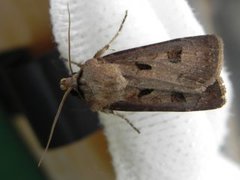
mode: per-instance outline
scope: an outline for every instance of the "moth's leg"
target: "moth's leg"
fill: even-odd
[[[125,15],[117,32],[114,37],[110,40],[110,42],[101,49],[98,51],[97,52],[94,56],[94,58],[98,58],[102,56],[100,55],[103,55],[105,52],[106,51],[108,50],[111,44],[117,37],[120,33],[123,27],[125,21],[127,17],[128,11],[127,12],[126,10]]]
[[[125,117],[123,115],[116,112],[112,110],[106,110],[108,111],[104,111],[104,112],[113,114],[119,117],[127,122],[138,134],[140,134],[140,130],[136,127]]]

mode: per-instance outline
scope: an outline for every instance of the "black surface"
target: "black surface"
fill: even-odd
[[[66,68],[61,60],[58,59],[59,55],[57,51],[55,51],[43,57],[32,61],[26,50],[18,50],[16,51],[10,52],[0,55],[1,62],[0,65],[0,79],[4,84],[4,88],[1,92],[1,102],[3,102],[5,109],[10,113],[23,112],[28,117],[29,121],[43,146],[45,146],[47,141],[54,116],[63,94],[59,87],[59,82],[62,77],[67,77],[68,73]],[[50,147],[56,147],[61,146],[82,138],[93,132],[99,128],[98,118],[96,113],[92,113],[86,105],[79,99],[70,95],[65,104],[57,125],[52,142]]]

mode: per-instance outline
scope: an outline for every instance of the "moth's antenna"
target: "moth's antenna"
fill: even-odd
[[[62,110],[62,109],[67,97],[73,88],[69,87],[71,88],[68,88],[66,92],[65,92],[63,97],[59,105],[56,115],[55,115],[53,123],[51,129],[48,140],[47,144],[43,153],[41,156],[40,160],[39,161],[38,166],[39,168],[43,160],[48,149],[53,136],[54,131],[57,123],[57,121]]]
[[[106,45],[101,49],[94,55],[94,58],[96,58],[100,57],[103,53],[109,49],[110,45],[117,37],[120,33],[122,29],[128,14],[128,12],[126,9],[125,14],[125,15],[117,32],[107,45]]]
[[[71,32],[70,34],[71,26],[71,17],[70,12],[69,3],[67,3],[68,15],[69,24],[68,27],[68,65],[72,76],[73,74],[73,72],[71,64]]]
[[[127,118],[120,114],[114,111],[111,112],[116,115],[117,116],[118,116],[127,122],[138,134],[140,134],[140,130],[131,123]]]
[[[39,168],[41,164],[49,147],[50,143],[52,139],[53,135],[57,122],[57,121],[62,110],[64,104],[66,100],[66,99],[70,93],[73,88],[74,87],[69,87],[64,94],[62,99],[60,103],[56,114],[54,118],[54,119],[49,136],[47,144],[43,153],[41,156],[40,160],[39,161],[38,166]],[[68,31],[68,65],[72,76],[73,74],[73,72],[71,64],[71,46],[70,41],[71,41],[70,37],[71,19],[70,14],[69,5],[67,2],[68,18],[69,22]]]

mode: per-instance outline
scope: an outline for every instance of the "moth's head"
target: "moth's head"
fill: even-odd
[[[75,89],[77,88],[77,79],[78,75],[77,74],[73,74],[75,75],[66,78],[62,78],[60,81],[60,86],[61,90],[65,91],[70,88]]]

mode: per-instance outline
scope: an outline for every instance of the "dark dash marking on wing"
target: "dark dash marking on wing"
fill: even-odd
[[[142,97],[149,94],[154,90],[152,89],[144,89],[140,90],[140,91],[138,95],[138,97]]]
[[[178,50],[175,50],[167,52],[168,58],[171,63],[177,63],[181,62],[182,49]]]
[[[135,64],[139,70],[151,70],[152,68],[153,67],[147,64],[136,62],[135,63]]]

